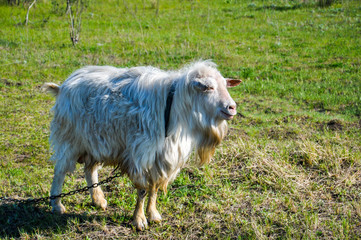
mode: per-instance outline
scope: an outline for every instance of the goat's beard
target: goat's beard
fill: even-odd
[[[202,165],[210,162],[211,159],[214,154],[215,150],[216,147],[220,144],[222,140],[226,135],[228,129],[226,121],[222,121],[217,125],[219,126],[214,126],[212,125],[205,129],[200,133],[200,137],[198,141],[197,152],[198,156],[200,159],[200,165]]]

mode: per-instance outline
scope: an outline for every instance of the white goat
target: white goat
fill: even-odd
[[[157,222],[162,219],[156,208],[157,191],[160,187],[165,191],[169,182],[173,181],[193,150],[197,151],[201,164],[208,162],[212,156],[216,147],[226,134],[227,128],[226,120],[232,119],[236,112],[236,105],[226,88],[238,85],[242,81],[223,78],[211,61],[201,61],[192,64],[178,71],[165,71],[152,67],[136,67],[128,69],[121,69],[108,66],[89,66],[76,71],[60,86],[53,83],[46,83],[43,87],[57,97],[53,110],[54,118],[51,124],[50,140],[54,153],[52,158],[56,163],[50,196],[60,195],[66,173],[74,170],[76,162],[85,163],[85,176],[88,186],[98,182],[98,167],[110,165],[116,166],[131,179],[138,191],[138,198],[132,222],[137,229],[142,230],[147,227],[147,220],[144,214],[144,202],[147,192],[149,196],[147,208],[148,220]],[[95,187],[89,190],[94,204],[106,209],[107,203],[100,187]],[[65,209],[59,198],[51,200],[53,212],[64,213]]]

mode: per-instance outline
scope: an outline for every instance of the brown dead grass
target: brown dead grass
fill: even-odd
[[[249,228],[253,229],[257,239],[285,237],[289,238],[300,237],[329,239],[334,238],[336,232],[343,237],[357,236],[360,231],[360,208],[361,192],[360,188],[361,176],[360,142],[357,142],[357,134],[354,139],[343,131],[350,131],[351,127],[336,121],[326,122],[327,129],[315,126],[314,130],[304,129],[298,129],[289,137],[278,137],[264,138],[264,132],[260,133],[260,139],[240,138],[229,136],[234,142],[227,141],[224,148],[219,157],[222,161],[220,165],[228,167],[220,175],[243,185],[246,193],[238,201],[247,206],[251,206],[255,211],[248,212],[249,216],[246,221]],[[285,132],[280,127],[270,127],[274,135],[283,136]],[[247,203],[247,198],[256,198],[260,198],[258,203]],[[263,211],[267,211],[267,215],[262,215]],[[298,230],[289,227],[297,226]],[[237,131],[231,133],[238,135]],[[280,129],[279,133],[274,129]]]

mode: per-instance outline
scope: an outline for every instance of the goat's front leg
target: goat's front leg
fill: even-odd
[[[149,199],[147,207],[147,214],[149,217],[149,221],[155,222],[159,222],[162,220],[161,216],[156,208],[156,203],[158,187],[157,189],[155,185],[153,185],[150,190],[149,193]]]
[[[137,202],[133,217],[133,225],[135,226],[137,230],[141,230],[141,231],[147,228],[148,226],[147,220],[144,214],[144,203],[147,192],[143,189],[138,189],[138,193]]]

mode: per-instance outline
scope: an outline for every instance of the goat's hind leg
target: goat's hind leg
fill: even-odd
[[[85,176],[87,182],[87,186],[89,187],[96,183],[98,183],[98,170],[100,167],[98,164],[93,161],[92,160],[90,156],[85,156],[85,164],[84,168]],[[98,187],[90,188],[89,190],[92,200],[93,204],[98,207],[102,208],[104,211],[107,207],[107,202],[105,199],[104,194],[99,185]]]
[[[50,193],[50,196],[56,196],[60,194],[61,194],[65,176],[67,171],[62,164],[58,161],[55,166],[54,171],[54,176]],[[60,198],[54,198],[56,199],[51,199],[50,201],[52,208],[52,212],[55,213],[63,214],[66,210],[64,206],[62,205],[61,200]]]

